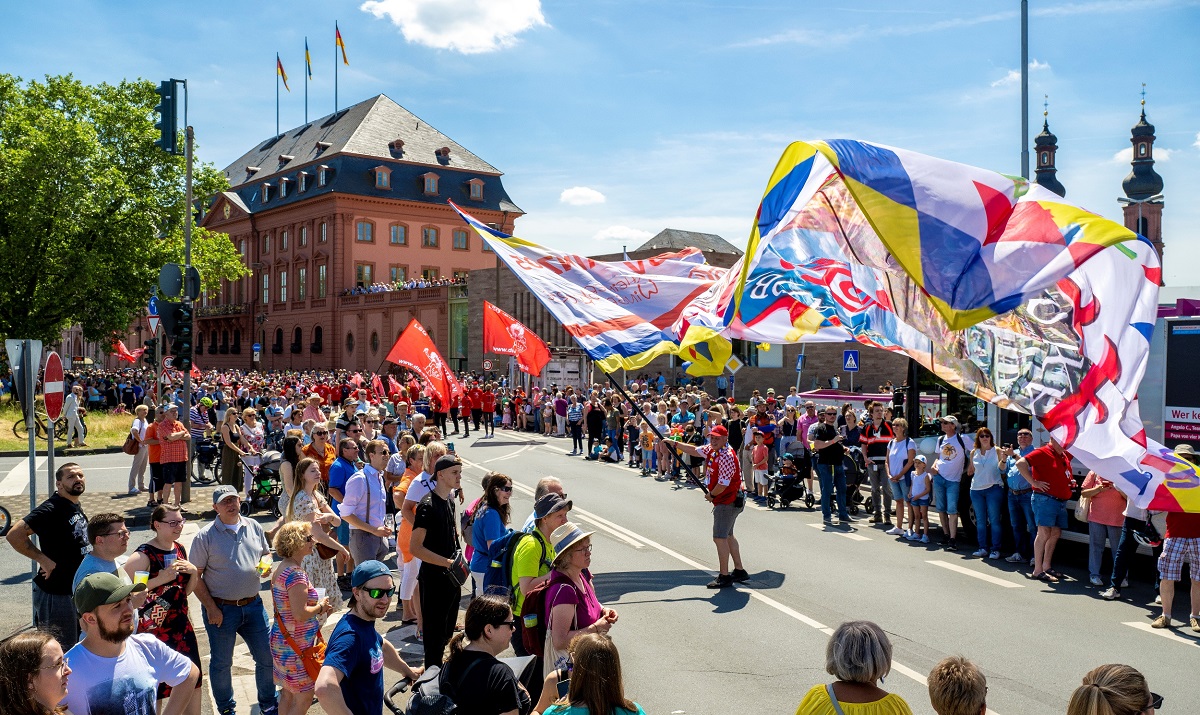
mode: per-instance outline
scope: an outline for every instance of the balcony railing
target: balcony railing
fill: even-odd
[[[197,308],[197,317],[211,317],[233,315],[240,315],[249,312],[250,307],[248,303],[236,303],[232,304],[228,304],[204,306]]]

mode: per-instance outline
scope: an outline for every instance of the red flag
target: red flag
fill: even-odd
[[[485,300],[484,305],[483,338],[483,351],[498,354],[516,356],[521,371],[534,376],[539,375],[550,359],[549,349],[541,339],[524,325],[499,308]]]
[[[190,376],[194,379],[202,379],[203,375],[194,362],[190,370]]]
[[[136,353],[131,353],[123,341],[117,340],[113,345],[111,350],[115,353],[118,359],[126,361],[130,363],[135,363],[140,356],[144,352],[144,348],[139,348]]]
[[[426,330],[416,319],[412,319],[408,325],[398,338],[386,357],[388,361],[411,369],[422,377],[430,393],[439,397],[445,404],[449,404],[452,396],[461,392],[461,386],[454,377]]]
[[[371,386],[373,393],[379,397],[385,397],[386,395],[381,377],[378,374],[374,374],[371,379]]]
[[[349,378],[349,382],[357,388],[361,388],[362,384],[362,378],[360,373],[356,372]]]
[[[402,388],[401,386],[392,375],[388,375],[388,381],[389,389],[391,394],[399,395]]]

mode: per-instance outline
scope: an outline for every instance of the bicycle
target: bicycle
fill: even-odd
[[[38,439],[45,441],[48,437],[48,415],[43,411],[35,410],[35,434]],[[26,426],[26,421],[23,417],[16,420],[13,425],[13,432],[18,440],[27,440],[29,432]],[[61,416],[54,423],[55,434],[61,438],[67,431],[68,427],[66,416]]]
[[[2,506],[0,506],[0,537],[6,536],[12,525],[12,521],[10,512]]]

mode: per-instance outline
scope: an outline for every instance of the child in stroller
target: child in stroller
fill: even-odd
[[[861,448],[857,446],[847,447],[843,459],[843,466],[847,491],[846,500],[848,512],[852,515],[857,515],[862,508],[869,512],[874,508],[870,497],[864,498],[860,487],[867,478],[867,473],[865,457]]]
[[[815,499],[813,492],[806,488],[798,470],[798,462],[805,457],[786,453],[782,456],[780,471],[776,476],[770,479],[770,484],[767,496],[767,504],[769,508],[774,508],[778,505],[782,508],[788,508],[793,501],[803,500],[807,509],[814,509]]]
[[[247,516],[258,510],[267,509],[272,516],[278,517],[282,515],[279,506],[279,497],[282,493],[282,485],[279,470],[283,457],[279,451],[268,450],[262,453],[260,463],[256,465],[242,459],[251,476],[247,495],[241,506],[241,513]]]

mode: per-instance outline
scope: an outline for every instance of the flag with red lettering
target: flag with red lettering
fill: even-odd
[[[539,375],[550,358],[550,352],[544,341],[524,325],[496,306],[485,300],[483,306],[484,313],[483,328],[483,351],[503,355],[516,356],[519,369],[523,372],[535,376]]]
[[[461,392],[461,386],[455,378],[424,327],[414,317],[403,331],[387,355],[386,360],[414,371],[422,378],[430,394],[435,395],[445,404],[449,404],[452,396]]]
[[[395,377],[391,375],[388,375],[389,394],[394,395],[399,395],[401,391],[402,387],[398,381],[396,381]]]

